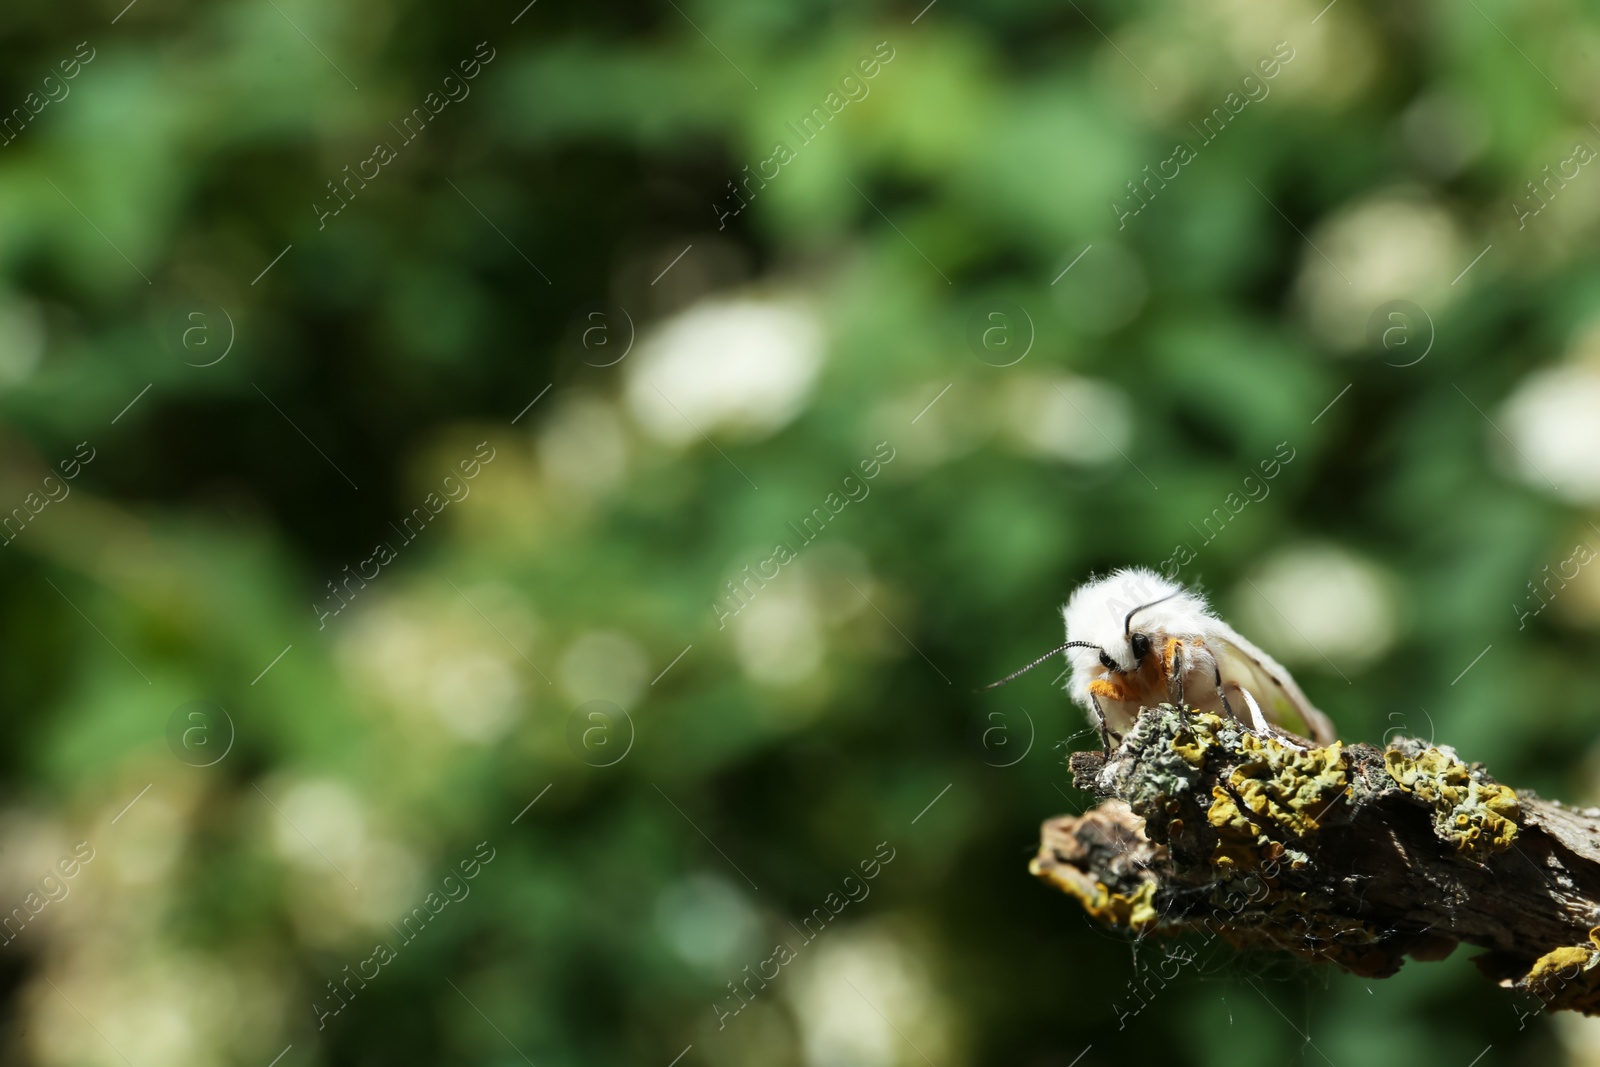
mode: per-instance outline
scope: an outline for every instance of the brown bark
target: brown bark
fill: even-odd
[[[1440,959],[1462,942],[1489,950],[1474,960],[1489,978],[1537,998],[1535,1007],[1600,1013],[1600,809],[1575,809],[1497,784],[1479,764],[1465,764],[1450,750],[1403,738],[1382,751],[1368,744],[1315,748],[1287,734],[1259,737],[1232,720],[1163,708],[1147,709],[1108,759],[1098,751],[1075,753],[1070,760],[1076,783],[1101,801],[1083,816],[1060,816],[1044,823],[1032,872],[1076,898],[1099,921],[1143,935],[1207,929],[1243,949],[1282,951],[1374,978],[1394,974],[1405,958]]]

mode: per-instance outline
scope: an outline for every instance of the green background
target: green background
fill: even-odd
[[[14,1064],[658,1064],[1184,1064],[1594,1063],[1600,1039],[1578,1020],[1529,1020],[1459,953],[1380,982],[1208,949],[1133,1017],[1127,985],[1163,952],[1093,927],[1076,904],[1027,875],[1040,820],[1083,805],[1064,771],[1065,750],[1093,743],[1050,665],[992,693],[974,691],[1061,642],[1060,602],[1092,572],[1196,553],[1180,574],[1288,666],[1349,742],[1431,732],[1512,783],[1577,802],[1593,798],[1600,592],[1586,569],[1525,622],[1530,588],[1596,532],[1582,384],[1591,381],[1600,181],[1573,151],[1600,142],[1600,27],[1575,4],[962,3],[346,4],[116,0],[80,7],[17,2],[0,11],[0,107],[24,109],[0,155],[0,509],[24,506],[84,441],[95,458],[0,548],[4,784],[0,817],[0,911],[22,907],[77,841],[95,853],[0,951],[0,1054]],[[335,1016],[327,990],[483,843],[494,859]],[[482,41],[493,58],[413,141],[393,131]],[[883,441],[894,456],[807,546],[793,532]],[[481,445],[494,457],[412,542],[394,529]],[[807,144],[789,131],[877,49],[893,53]],[[894,857],[811,943],[795,929],[876,854]],[[725,585],[782,541],[799,550],[733,617]],[[321,225],[315,206],[382,141],[398,155]],[[797,956],[735,1016],[729,986],[788,940]],[[329,588],[387,538],[396,555],[335,617]],[[794,155],[724,226],[729,182],[765,164],[782,140]],[[1294,452],[1258,502],[1230,505],[1282,441]],[[1569,376],[1520,417],[1513,397],[1552,366]],[[94,57],[70,81],[50,80],[85,40]]]

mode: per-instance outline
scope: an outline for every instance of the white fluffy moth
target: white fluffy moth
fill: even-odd
[[[1072,670],[1068,693],[1092,717],[1106,749],[1133,724],[1142,708],[1168,702],[1181,709],[1216,712],[1237,719],[1258,733],[1269,734],[1277,727],[1323,746],[1336,740],[1331,721],[1313,705],[1283,667],[1214,614],[1203,597],[1145,568],[1124,568],[1079,586],[1063,608],[1067,643],[986,689],[1001,685],[1063,651]]]

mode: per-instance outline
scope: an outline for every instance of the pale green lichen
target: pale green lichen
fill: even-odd
[[[1391,778],[1404,790],[1432,806],[1435,831],[1464,854],[1487,855],[1510,848],[1518,832],[1519,803],[1514,790],[1493,781],[1487,774],[1468,766],[1449,752],[1412,743],[1409,750],[1396,746],[1385,752],[1385,766]]]
[[[1215,730],[1201,728],[1196,722],[1201,716],[1182,716],[1168,704],[1142,714],[1123,746],[1139,753],[1137,764],[1126,767],[1122,780],[1117,783],[1117,791],[1139,814],[1157,818],[1166,813],[1172,800],[1183,801],[1192,796],[1197,775],[1197,765],[1187,746],[1213,746],[1227,743]],[[1214,716],[1209,716],[1213,723],[1222,723]]]

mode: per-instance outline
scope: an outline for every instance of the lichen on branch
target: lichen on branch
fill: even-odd
[[[1242,949],[1278,951],[1376,978],[1394,974],[1406,959],[1438,960],[1463,942],[1489,950],[1475,962],[1502,985],[1536,997],[1542,1007],[1600,1012],[1600,810],[1578,811],[1499,784],[1481,765],[1464,762],[1452,749],[1401,738],[1382,751],[1365,744],[1316,747],[1289,734],[1258,735],[1232,719],[1162,706],[1145,710],[1115,751],[1075,753],[1070,761],[1078,784],[1102,800],[1086,814],[1047,820],[1031,872],[1075,898],[1097,921],[1141,935],[1185,933],[1204,927]]]

